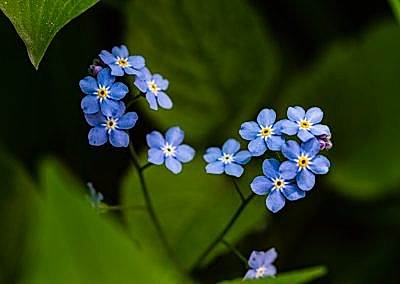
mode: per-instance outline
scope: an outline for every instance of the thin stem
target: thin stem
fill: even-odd
[[[147,168],[153,165],[153,164],[149,162],[145,164],[146,165],[141,166],[140,171],[142,171],[142,172]]]
[[[222,239],[221,242],[237,256],[241,261],[245,263],[246,267],[248,267],[248,262],[246,258],[242,255],[238,249],[237,249],[232,245],[224,239]]]
[[[196,268],[200,266],[203,261],[209,254],[218,244],[220,242],[224,239],[225,236],[229,231],[241,214],[255,195],[253,191],[241,204],[225,227],[219,235],[212,241],[208,247],[198,259],[195,263],[193,267],[194,268]]]
[[[244,202],[245,200],[245,198],[242,192],[241,191],[236,179],[233,177],[231,178],[234,185],[236,191],[240,197],[241,201]]]
[[[146,185],[143,173],[143,169],[147,167],[146,165],[141,167],[139,162],[139,158],[131,142],[129,147],[133,162],[139,176],[141,186],[145,201],[147,210],[153,223],[162,243],[170,257],[174,260],[174,255],[163,230],[160,222],[155,212],[149,192]]]

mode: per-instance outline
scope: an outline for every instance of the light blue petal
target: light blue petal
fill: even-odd
[[[104,145],[107,141],[107,132],[105,128],[106,127],[93,127],[89,132],[88,136],[89,144],[93,146],[99,146]]]
[[[130,129],[134,127],[138,119],[138,116],[136,112],[128,112],[118,119],[117,124],[117,128],[122,129]]]
[[[263,265],[264,257],[264,252],[260,251],[253,251],[250,256],[248,262],[249,267],[254,269],[258,269],[259,267]]]
[[[265,127],[272,125],[275,122],[276,118],[276,113],[274,110],[270,109],[265,109],[261,110],[257,117],[257,121],[260,126]]]
[[[216,162],[209,163],[206,167],[206,172],[212,174],[221,174],[223,173],[225,168],[224,164],[220,161],[214,161]]]
[[[193,159],[195,154],[195,150],[191,147],[188,145],[182,144],[184,145],[179,145],[176,150],[176,154],[175,152],[176,157],[179,161],[184,163],[189,162]]]
[[[285,142],[284,138],[281,136],[273,135],[269,137],[268,138],[266,141],[267,146],[270,150],[275,151],[280,151],[282,146]]]
[[[94,114],[85,114],[85,118],[88,124],[93,127],[99,126],[104,123],[106,122],[106,118],[99,112],[98,112]]]
[[[240,149],[240,145],[238,141],[234,139],[230,138],[232,139],[229,139],[223,144],[222,151],[227,154],[235,154]]]
[[[84,94],[93,95],[97,91],[98,87],[97,81],[92,77],[90,76],[86,76],[84,79],[80,80],[79,85],[81,89]]]
[[[228,175],[232,176],[239,177],[243,174],[244,170],[244,169],[241,165],[233,163],[230,163],[225,165],[225,173]]]
[[[299,129],[297,136],[301,139],[300,140],[304,142],[309,140],[313,138],[314,138],[314,134],[313,136],[308,130],[303,129]]]
[[[315,138],[314,138],[302,143],[301,147],[301,151],[309,156],[309,158],[313,158],[314,157],[319,153],[320,149],[320,145],[319,141]]]
[[[155,95],[153,93],[149,92],[147,92],[146,95],[146,100],[148,101],[150,108],[154,110],[158,110],[158,107]]]
[[[285,199],[284,197],[279,190],[272,190],[270,194],[268,196],[266,200],[266,205],[269,210],[274,213],[278,212],[280,210],[284,207],[285,203]]]
[[[296,178],[297,184],[300,189],[305,191],[309,191],[310,190],[314,187],[315,183],[315,176],[312,172],[307,169],[302,169],[298,174]]]
[[[86,114],[93,114],[99,112],[100,109],[99,102],[96,96],[88,95],[86,95],[81,101],[81,107],[82,111]]]
[[[140,76],[141,74],[141,72],[140,71],[135,69],[131,67],[126,67],[123,69],[126,74],[131,75]]]
[[[256,271],[252,269],[249,269],[246,273],[243,279],[244,280],[252,279],[256,279]]]
[[[305,115],[305,111],[302,107],[296,106],[294,107],[289,107],[287,111],[287,115],[289,119],[296,122],[301,120],[304,119]]]
[[[168,169],[175,174],[177,174],[181,172],[182,170],[182,164],[178,160],[173,157],[167,157],[165,161],[165,164]]]
[[[250,185],[251,189],[255,194],[260,195],[264,195],[268,194],[273,186],[272,182],[267,178],[263,176],[258,176],[254,178]]]
[[[331,135],[331,133],[329,127],[325,125],[319,124],[315,125],[313,125],[310,130],[311,133],[316,136],[325,135]]]
[[[265,267],[264,277],[271,276],[275,276],[277,274],[277,270],[275,266],[273,265],[269,265]]]
[[[124,98],[125,96],[129,91],[128,87],[124,84],[120,82],[116,82],[111,86],[109,95],[110,97],[111,98],[115,100],[120,100]]]
[[[169,81],[163,78],[162,76],[158,74],[154,74],[152,78],[160,89],[162,90],[166,90],[167,89],[169,85]]]
[[[328,173],[330,167],[330,163],[328,159],[325,156],[321,155],[317,155],[312,161],[312,162],[309,167],[312,172],[316,174],[324,174]]]
[[[280,164],[279,161],[273,158],[272,158],[264,160],[262,166],[263,174],[267,177],[273,179],[279,177],[279,168]]]
[[[145,93],[146,92],[148,87],[145,80],[144,80],[137,78],[136,78],[134,82],[134,85],[143,93]]]
[[[267,146],[265,141],[264,138],[260,137],[257,137],[257,138],[251,141],[250,142],[248,145],[248,149],[254,157],[255,156],[259,156],[263,155],[266,151],[267,150]]]
[[[283,155],[288,159],[290,160],[294,160],[297,159],[300,154],[300,148],[299,144],[295,141],[293,140],[289,140],[283,145],[281,150]]]
[[[209,163],[216,161],[216,160],[222,156],[222,150],[216,147],[211,147],[207,149],[205,154],[203,156],[204,160]]]
[[[309,109],[308,109],[305,115],[305,118],[313,124],[316,124],[321,122],[323,118],[323,113],[321,109],[317,107],[313,107]]]
[[[289,184],[290,185],[286,185],[282,191],[283,194],[288,200],[293,201],[300,199],[305,197],[305,191],[299,189],[297,186]]]
[[[282,130],[281,132],[282,126],[283,125],[285,121],[289,121],[291,120],[283,119],[285,120],[280,120],[276,122],[273,126],[273,131],[274,135],[282,135]]]
[[[141,56],[129,56],[128,59],[128,61],[132,67],[136,69],[140,69],[144,67],[145,65],[145,59]]]
[[[109,99],[105,99],[100,103],[101,111],[105,116],[110,117],[117,117],[121,116],[125,107],[122,101],[116,101]]]
[[[298,172],[298,166],[296,162],[290,161],[285,161],[280,165],[279,169],[279,173],[282,178],[286,180],[290,180],[295,178]]]
[[[281,121],[279,125],[282,133],[284,133],[288,135],[295,135],[299,131],[299,127],[298,124],[292,121],[285,119]]]
[[[276,259],[278,255],[275,248],[272,248],[270,249],[264,253],[263,260],[263,265],[266,266],[267,266],[273,263]]]
[[[129,53],[127,47],[124,45],[119,46],[121,47],[117,47],[117,46],[112,48],[112,53],[114,56],[118,56],[124,58],[128,57],[129,55]]]
[[[110,86],[114,83],[115,79],[115,77],[111,75],[111,73],[110,69],[106,68],[103,68],[97,75],[97,81],[99,85],[106,86]]]
[[[248,140],[254,140],[257,136],[259,133],[261,129],[259,125],[255,122],[253,121],[249,121],[251,122],[244,122],[241,126],[239,132],[240,135],[243,139]]]
[[[160,132],[156,131],[152,131],[152,132],[146,135],[146,137],[147,145],[151,148],[159,148],[159,149],[164,146],[165,142],[163,135]]]
[[[166,137],[166,141],[171,145],[175,145],[174,146],[180,145],[183,141],[184,137],[184,132],[180,127],[176,126],[168,129],[165,136]]]
[[[139,70],[141,74],[139,78],[142,80],[146,81],[151,80],[152,76],[151,73],[148,68],[145,67]]]
[[[118,65],[114,63],[113,64],[109,64],[109,66],[111,69],[111,75],[116,76],[123,76],[124,74],[124,70]]]
[[[247,164],[250,160],[252,156],[250,152],[246,150],[241,150],[243,151],[240,151],[234,155],[234,161],[239,164]]]
[[[114,55],[113,55],[109,52],[105,50],[102,50],[100,54],[99,55],[99,56],[104,63],[108,65],[116,62],[116,59]]]
[[[158,103],[162,108],[167,109],[171,109],[173,105],[173,104],[169,96],[163,92],[158,92],[157,99]]]
[[[115,147],[128,147],[129,143],[129,135],[124,131],[114,129],[110,132],[109,137],[110,143]]]
[[[153,164],[159,165],[163,164],[165,159],[165,155],[164,155],[163,151],[157,148],[150,148],[148,151],[148,161]]]

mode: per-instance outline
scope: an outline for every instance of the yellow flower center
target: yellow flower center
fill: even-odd
[[[161,149],[165,155],[166,157],[175,156],[176,148],[175,146],[168,144],[170,143],[165,143],[165,144]]]
[[[154,95],[158,95],[157,94],[160,89],[154,81],[154,80],[150,81],[147,82],[148,88]]]
[[[104,99],[108,97],[109,93],[109,89],[108,87],[100,86],[97,91],[97,95],[100,99]]]
[[[127,59],[128,58],[122,58],[118,57],[116,62],[119,66],[123,68],[130,67],[130,65]]]
[[[261,137],[266,138],[270,137],[273,133],[272,127],[270,126],[268,127],[263,127],[260,131],[260,133]]]
[[[107,119],[106,123],[106,127],[108,130],[115,129],[115,128],[117,124],[115,120],[111,118]]]
[[[310,163],[310,160],[308,156],[303,154],[302,155],[301,154],[297,160],[297,165],[298,163],[299,168],[303,169],[308,167]]]
[[[273,180],[274,183],[274,187],[277,189],[283,189],[285,187],[286,183],[282,178],[277,178]]]
[[[312,124],[311,122],[306,119],[303,119],[298,122],[300,129],[309,130],[311,128]]]

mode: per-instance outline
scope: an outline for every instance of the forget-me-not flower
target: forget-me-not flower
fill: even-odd
[[[151,109],[158,110],[158,105],[165,109],[171,109],[173,105],[172,101],[169,97],[164,91],[168,89],[169,81],[163,78],[161,75],[157,74],[152,75],[146,67],[141,70],[141,75],[136,77],[134,84],[142,93],[144,93]]]
[[[129,144],[129,136],[126,130],[133,128],[139,118],[136,112],[129,112],[124,114],[125,110],[125,106],[115,116],[105,116],[99,112],[95,114],[86,114],[85,117],[89,125],[93,127],[88,134],[89,144],[95,146],[99,146],[103,145],[108,141],[115,147],[127,147]]]
[[[111,53],[103,49],[99,55],[99,56],[103,62],[111,68],[111,74],[115,76],[123,76],[125,73],[131,75],[140,75],[141,72],[139,70],[145,66],[145,61],[143,57],[138,55],[130,56],[127,48],[124,44],[119,47],[113,47]]]
[[[252,252],[248,261],[249,269],[244,277],[244,280],[249,279],[257,279],[276,275],[277,271],[276,267],[272,264],[277,257],[277,253],[274,247],[265,252],[261,251],[254,251]]]
[[[250,185],[253,192],[259,195],[268,195],[266,201],[266,205],[269,210],[275,213],[282,209],[285,204],[285,198],[292,201],[305,197],[305,191],[299,189],[297,185],[292,183],[294,182],[291,179],[284,175],[287,173],[279,170],[280,162],[274,158],[264,160],[262,167],[264,176],[258,176],[254,179]]]
[[[90,199],[92,206],[97,209],[100,208],[101,205],[104,198],[103,194],[100,192],[96,192],[96,190],[91,182],[88,182],[87,184],[88,190],[89,188]]]
[[[320,142],[315,138],[314,138],[302,143],[301,146],[295,141],[291,140],[285,143],[282,147],[282,154],[290,161],[286,161],[281,164],[279,169],[280,173],[288,179],[292,179],[296,178],[297,184],[300,189],[307,191],[312,189],[315,184],[315,174],[325,174],[329,171],[330,163],[326,157],[322,155],[317,155],[320,150]]]
[[[287,111],[287,115],[289,119],[282,120],[281,127],[281,132],[290,135],[297,135],[304,142],[308,140],[317,136],[324,135],[330,135],[330,130],[328,126],[320,124],[323,118],[323,113],[321,109],[317,107],[313,107],[307,110],[307,113],[302,107],[297,106],[293,107],[289,107]]]
[[[225,172],[228,175],[239,177],[243,174],[244,170],[242,165],[246,164],[250,161],[251,157],[251,153],[246,150],[238,151],[240,150],[240,146],[239,142],[234,139],[229,139],[222,145],[222,150],[217,147],[211,147],[207,149],[203,157],[206,162],[209,163],[206,167],[206,172],[212,174],[221,174]]]
[[[165,137],[158,131],[153,131],[146,136],[147,143],[150,148],[148,151],[148,162],[158,165],[165,163],[165,165],[169,170],[175,174],[181,173],[182,169],[182,163],[186,163],[191,161],[194,157],[195,153],[194,149],[188,145],[182,143],[184,139],[184,132],[181,128],[177,127],[172,127],[166,132]]]
[[[248,122],[244,122],[241,126],[239,133],[242,138],[250,141],[248,145],[249,150],[253,156],[260,156],[265,153],[267,149],[275,151],[279,151],[286,140],[281,136],[280,127],[278,123],[275,123],[276,118],[276,114],[274,110],[270,109],[264,109],[257,115],[257,122],[253,121]]]
[[[81,80],[79,83],[81,89],[86,95],[81,102],[81,108],[85,114],[94,114],[100,111],[106,116],[116,116],[123,108],[123,102],[121,101],[129,91],[128,87],[124,84],[119,82],[115,82],[115,77],[110,74],[110,69],[104,67],[97,75],[97,81],[94,77],[88,76]]]

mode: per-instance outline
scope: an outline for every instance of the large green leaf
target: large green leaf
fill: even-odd
[[[258,109],[261,97],[268,95],[268,90],[279,65],[276,51],[270,36],[256,13],[245,1],[237,0],[208,1],[196,0],[192,1],[170,0],[151,0],[149,1],[131,1],[126,10],[128,22],[127,41],[132,52],[142,54],[146,57],[148,67],[155,73],[160,73],[169,79],[170,85],[168,92],[174,103],[174,108],[170,111],[149,111],[163,127],[178,124],[190,133],[191,139],[204,141],[204,135],[214,135],[216,131],[230,134],[234,124],[236,129],[250,111],[251,113]],[[148,109],[147,103],[143,99],[142,104],[147,106],[143,109]]]
[[[317,279],[326,274],[326,267],[314,267],[310,268],[283,273],[279,273],[276,278],[266,278],[264,279],[243,281],[242,279],[221,282],[221,284],[238,284],[243,283],[266,284],[299,284],[308,283],[313,280]]]
[[[17,32],[26,45],[29,57],[33,65],[37,68],[44,54],[50,43],[58,31],[71,20],[79,15],[100,0],[5,0],[0,2],[0,8],[4,14],[8,17],[14,26]]]
[[[29,267],[23,283],[38,283],[42,284],[53,283],[180,283],[181,279],[167,263],[160,264],[159,258],[155,255],[150,254],[144,249],[137,246],[116,224],[100,215],[92,208],[83,195],[78,193],[84,189],[74,188],[74,182],[69,178],[65,179],[64,169],[60,171],[59,165],[51,161],[47,161],[43,164],[41,172],[41,185],[44,191],[43,199],[39,204],[39,217],[30,236],[32,248],[24,267]]]
[[[364,34],[358,41],[341,43],[330,49],[311,70],[300,75],[281,97],[281,105],[283,110],[290,105],[319,106],[324,110],[325,114],[324,122],[330,125],[333,133],[334,148],[329,155],[332,159],[332,172],[326,177],[336,189],[346,195],[361,198],[371,198],[394,192],[400,183],[400,174],[398,163],[400,156],[400,149],[395,144],[400,138],[400,133],[397,126],[400,125],[400,117],[398,113],[398,106],[400,102],[400,82],[399,78],[400,70],[400,27],[391,23],[386,23]]]
[[[392,8],[394,14],[398,21],[400,22],[400,0],[388,0]]]
[[[240,204],[240,200],[230,179],[225,176],[217,176],[206,174],[204,170],[205,163],[198,157],[195,161],[185,165],[182,174],[174,175],[162,166],[148,168],[145,173],[150,193],[154,200],[154,205],[171,245],[176,253],[180,265],[185,269],[189,269],[200,255],[223,228]],[[267,217],[265,205],[263,198],[254,198],[226,238],[233,243],[241,238],[245,234],[252,230],[260,230],[264,228]],[[143,246],[162,252],[157,234],[146,211],[132,211],[126,210],[124,214],[133,238]],[[144,204],[137,173],[132,169],[123,185],[123,202],[124,206],[140,205]],[[252,176],[247,174],[243,179],[242,186],[243,193],[250,193],[249,180]],[[226,248],[220,244],[208,260]]]

